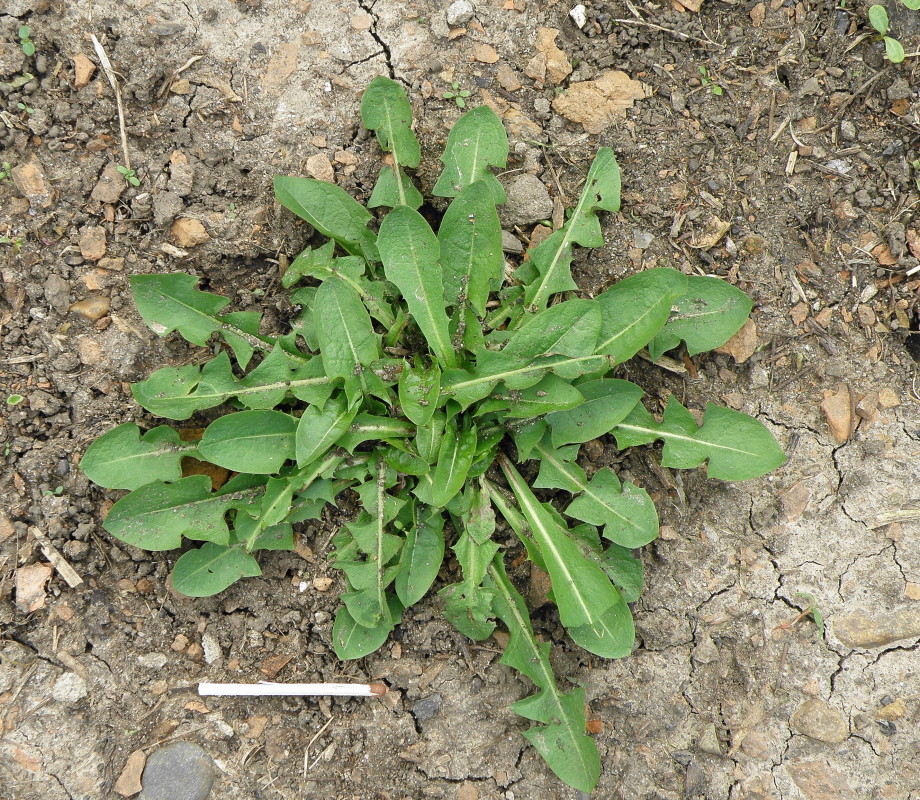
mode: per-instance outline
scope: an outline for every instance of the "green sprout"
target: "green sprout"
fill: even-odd
[[[34,109],[23,102],[18,102],[16,108],[24,112],[28,115],[34,114]]]
[[[116,168],[119,173],[123,176],[128,184],[135,187],[140,186],[140,180],[136,175],[136,171],[127,167],[121,165],[117,165]]]
[[[10,162],[4,161],[0,167],[0,182],[7,181],[11,180],[11,170],[12,168]]]
[[[724,89],[714,80],[706,67],[701,65],[698,69],[701,76],[701,80],[704,87],[709,87],[711,92],[715,96],[722,96]]]
[[[451,85],[451,90],[444,92],[442,96],[444,99],[453,100],[458,108],[465,108],[466,104],[466,98],[470,98],[471,94],[470,90],[460,89],[459,82],[455,81]]]
[[[878,33],[885,46],[887,56],[890,62],[894,64],[904,62],[905,54],[902,44],[896,39],[887,35],[889,28],[889,20],[887,12],[884,6],[877,4],[870,7],[868,13],[870,24]],[[904,4],[909,8],[913,5],[914,0],[909,0]],[[919,1],[916,7],[920,7]]]
[[[28,25],[24,25],[19,28],[18,33],[23,53],[27,56],[30,57],[36,53],[36,47],[30,37],[30,28]]]
[[[15,406],[23,402],[25,398],[19,394],[11,394],[6,401],[9,406]]]

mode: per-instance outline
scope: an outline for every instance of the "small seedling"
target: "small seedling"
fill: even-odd
[[[664,441],[661,452],[644,456],[674,469],[707,466],[710,479],[743,480],[762,476],[786,460],[766,426],[739,412],[708,403],[701,422],[672,396],[658,419],[642,402],[643,390],[615,370],[645,348],[653,362],[665,351],[684,346],[688,358],[724,344],[745,322],[753,304],[742,291],[722,280],[658,267],[629,276],[593,298],[582,297],[571,273],[574,246],[602,247],[601,214],[620,210],[620,172],[612,149],[601,147],[587,172],[580,199],[564,225],[534,246],[512,277],[506,270],[497,206],[507,198],[492,169],[506,167],[509,145],[501,119],[485,105],[463,114],[449,134],[433,195],[450,200],[436,231],[419,211],[424,199],[407,173],[422,159],[406,91],[392,79],[378,76],[361,97],[361,118],[389,155],[367,205],[385,210],[378,218],[335,183],[278,175],[274,183],[276,199],[329,241],[298,254],[280,280],[303,310],[286,336],[266,336],[258,312],[225,312],[229,299],[195,289],[197,277],[184,273],[134,275],[130,285],[141,318],[161,337],[176,331],[200,347],[216,334],[227,347],[209,360],[160,369],[132,388],[135,399],[150,413],[180,421],[231,401],[237,410],[213,418],[199,441],[185,441],[166,424],[144,432],[134,423],[123,424],[93,442],[80,463],[87,476],[106,488],[132,490],[112,506],[103,525],[125,543],[160,552],[192,543],[172,567],[171,588],[192,597],[213,596],[241,578],[261,575],[256,551],[294,549],[294,526],[316,517],[346,489],[362,510],[334,536],[331,559],[346,583],[330,638],[340,659],[358,659],[380,649],[407,609],[422,600],[441,574],[440,605],[447,620],[475,641],[489,638],[500,622],[508,630],[502,663],[525,675],[539,690],[511,708],[536,724],[523,734],[563,781],[585,793],[594,789],[602,769],[597,745],[586,732],[585,690],[561,685],[553,673],[549,644],[538,639],[518,586],[519,566],[526,558],[549,575],[560,621],[577,646],[606,659],[630,655],[636,633],[629,605],[641,595],[644,565],[634,552],[659,536],[659,520],[651,495],[605,466],[589,476],[577,460],[581,444],[609,434],[620,449]],[[208,475],[182,475],[185,456],[207,461],[237,474],[217,490]]]
[[[709,88],[711,92],[714,96],[721,96],[723,93],[723,88],[714,81],[709,72],[706,66],[700,65],[698,68],[701,78],[702,85]]]
[[[878,33],[885,46],[887,57],[891,63],[902,63],[905,58],[904,48],[898,40],[887,35],[889,28],[889,20],[886,8],[882,5],[878,4],[870,6],[868,13],[870,24]]]
[[[11,178],[11,170],[12,168],[10,162],[4,161],[0,167],[0,181],[9,181]]]
[[[445,99],[454,101],[457,107],[463,109],[466,105],[466,99],[471,96],[470,90],[460,89],[460,84],[454,80],[451,85],[451,89],[444,92],[442,96]]]
[[[16,108],[22,111],[28,115],[34,114],[34,108],[33,108],[22,102],[18,102]]]
[[[63,493],[64,489],[63,485],[59,485],[53,490],[45,490],[42,492],[43,496],[59,496]]]
[[[8,396],[6,401],[8,406],[15,406],[23,402],[25,398],[19,394],[12,394]]]
[[[116,169],[125,179],[128,184],[135,187],[140,186],[140,180],[136,175],[136,171],[121,165],[117,165]]]
[[[23,25],[18,30],[18,34],[23,52],[28,58],[35,54],[36,48],[30,37],[30,27],[27,25]]]

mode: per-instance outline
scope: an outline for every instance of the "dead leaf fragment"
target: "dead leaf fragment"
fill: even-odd
[[[472,55],[475,60],[484,63],[491,64],[496,63],[499,59],[498,54],[494,47],[484,43],[476,43],[472,49]]]
[[[572,68],[565,54],[555,43],[559,33],[559,29],[540,27],[537,32],[535,47],[538,53],[544,55],[546,74],[553,83],[559,84],[572,72]]]
[[[269,678],[273,678],[292,660],[292,656],[286,655],[274,655],[265,659],[260,667],[260,671]]]
[[[44,607],[46,602],[45,585],[51,576],[53,569],[49,564],[36,563],[18,569],[16,573],[16,605],[22,612],[29,613]]]
[[[844,386],[835,393],[825,392],[825,397],[821,404],[821,408],[827,420],[831,434],[837,444],[843,444],[849,439],[852,423],[851,399],[849,390]]]
[[[114,786],[114,791],[124,797],[128,797],[138,793],[142,790],[141,778],[146,762],[146,756],[143,750],[136,750],[129,755],[125,765]]]
[[[85,87],[89,82],[96,69],[96,65],[83,53],[77,53],[72,59],[75,73],[74,88],[79,90]]]
[[[636,100],[650,96],[651,92],[650,87],[632,79],[624,72],[616,70],[603,72],[596,80],[573,83],[567,91],[555,98],[552,105],[553,109],[571,121],[581,124],[587,133],[600,133],[618,117],[624,117],[627,109],[631,107]]]
[[[705,228],[699,236],[695,236],[691,244],[692,248],[703,250],[708,250],[716,246],[731,228],[731,222],[722,220],[713,214],[705,223]]]
[[[758,343],[756,323],[752,319],[747,319],[737,333],[727,342],[715,351],[731,355],[738,364],[743,363],[751,357],[757,349]]]

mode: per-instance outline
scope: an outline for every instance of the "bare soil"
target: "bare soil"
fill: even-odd
[[[634,359],[622,372],[645,387],[656,410],[671,392],[696,409],[712,399],[762,418],[789,452],[788,464],[764,479],[731,485],[661,469],[654,449],[621,455],[607,437],[582,450],[588,470],[609,463],[656,496],[664,525],[661,539],[644,550],[648,589],[635,607],[638,644],[631,658],[605,663],[572,645],[549,606],[535,610],[539,633],[553,642],[556,673],[585,687],[605,767],[595,796],[614,800],[920,798],[920,661],[920,399],[917,394],[918,172],[920,117],[915,56],[893,66],[867,32],[866,6],[807,0],[739,3],[705,0],[697,14],[660,3],[587,2],[584,31],[568,17],[570,2],[475,0],[475,15],[458,36],[445,23],[446,0],[329,1],[7,0],[0,28],[0,160],[23,172],[0,181],[0,458],[0,799],[107,799],[130,754],[181,738],[204,746],[222,771],[212,798],[571,798],[519,734],[526,723],[506,709],[530,688],[498,662],[498,645],[474,646],[441,621],[435,596],[416,606],[378,654],[344,665],[333,655],[329,639],[341,581],[324,560],[345,507],[302,529],[300,549],[263,556],[263,574],[206,601],[178,597],[166,584],[173,553],[151,554],[120,545],[101,528],[105,512],[118,495],[92,486],[76,467],[91,440],[127,419],[154,424],[133,402],[127,385],[160,367],[201,359],[201,351],[147,330],[133,309],[126,283],[131,274],[182,270],[201,276],[202,287],[231,296],[233,310],[261,310],[272,330],[282,330],[292,308],[280,290],[278,260],[301,250],[310,232],[272,202],[271,175],[329,168],[346,191],[367,198],[381,155],[358,121],[359,92],[378,73],[402,80],[411,95],[425,158],[415,177],[427,191],[440,171],[437,156],[460,109],[441,95],[455,82],[502,113],[513,145],[509,173],[533,171],[561,201],[572,203],[598,145],[613,146],[624,174],[624,211],[604,221],[608,246],[578,255],[576,280],[590,294],[637,270],[658,265],[723,276],[755,298],[753,353],[713,354],[665,369]],[[288,681],[384,679],[391,691],[380,701],[197,699],[197,681],[254,681],[267,677]],[[649,90],[595,135],[551,108],[554,99],[607,70],[622,70]],[[120,77],[128,151],[141,185],[129,187],[113,167],[124,162],[115,97],[100,68],[85,76],[86,59],[99,63],[89,35],[99,38]],[[540,27],[559,29],[556,44],[576,69],[567,78],[536,80],[535,40]],[[83,579],[72,589],[56,571],[43,585],[45,557],[32,529],[44,533]],[[909,54],[918,50],[920,14],[889,4],[894,32]],[[38,53],[23,57],[16,30],[27,22]],[[71,305],[91,296],[104,313],[92,320]],[[198,220],[208,236],[188,240],[178,218]],[[833,431],[821,403],[836,395]]]

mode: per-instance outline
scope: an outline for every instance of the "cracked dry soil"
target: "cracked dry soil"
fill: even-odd
[[[27,398],[2,409],[0,494],[0,796],[5,800],[107,799],[130,753],[178,739],[199,743],[221,771],[212,798],[571,798],[519,735],[524,722],[505,708],[530,690],[498,661],[495,643],[473,646],[440,621],[436,598],[419,603],[377,655],[341,665],[329,647],[339,579],[324,563],[331,535],[350,509],[333,509],[303,530],[299,550],[263,557],[264,575],[201,602],[171,594],[166,579],[173,554],[137,552],[110,539],[100,523],[116,494],[91,487],[75,466],[91,439],[126,419],[153,425],[132,403],[127,385],[159,367],[196,361],[202,354],[173,337],[158,339],[138,320],[126,288],[129,274],[185,269],[280,331],[293,311],[279,290],[278,260],[298,253],[310,233],[272,203],[272,174],[323,172],[358,197],[368,197],[381,156],[358,122],[358,94],[375,74],[388,74],[408,86],[425,157],[415,178],[430,190],[455,107],[441,96],[454,80],[502,114],[513,146],[509,174],[536,173],[558,199],[571,203],[598,145],[614,147],[624,174],[624,212],[603,220],[608,246],[576,256],[576,281],[589,294],[636,270],[662,264],[724,276],[754,297],[755,352],[698,357],[682,375],[635,360],[622,368],[657,410],[669,392],[698,409],[711,399],[754,414],[770,425],[790,455],[787,465],[764,479],[731,485],[659,468],[654,448],[620,455],[607,437],[582,449],[588,471],[609,464],[656,496],[664,525],[661,538],[644,550],[648,589],[636,605],[637,649],[630,659],[603,663],[570,644],[550,607],[535,609],[538,632],[553,643],[557,674],[585,686],[605,767],[596,796],[621,800],[696,798],[907,800],[920,797],[920,659],[920,426],[909,330],[916,327],[918,102],[915,59],[890,66],[865,30],[865,9],[816,0],[737,4],[706,0],[699,13],[679,13],[664,3],[587,2],[585,30],[568,19],[569,4],[547,0],[479,0],[461,35],[448,29],[444,1],[160,0],[8,0],[0,16],[0,158],[45,185],[0,180],[1,392]],[[384,679],[392,689],[380,702],[197,699],[196,681],[253,681],[267,676],[287,681]],[[612,68],[646,84],[651,93],[594,136],[551,109],[558,93]],[[128,187],[113,168],[122,160],[114,95],[95,63],[90,33],[101,39],[121,79],[131,160],[141,184]],[[73,589],[55,573],[34,599],[20,579],[46,562],[30,527],[44,532],[84,579]],[[556,44],[575,69],[567,78],[541,77],[534,44],[540,26],[559,30]],[[844,441],[835,439],[820,408],[825,396],[844,394]],[[894,29],[910,53],[918,49],[917,19],[891,6]],[[28,23],[37,55],[24,58],[15,31]],[[708,245],[706,234],[721,219],[731,224],[726,237]],[[816,626],[804,594],[810,594],[827,625]],[[700,83],[701,65],[725,92]]]

